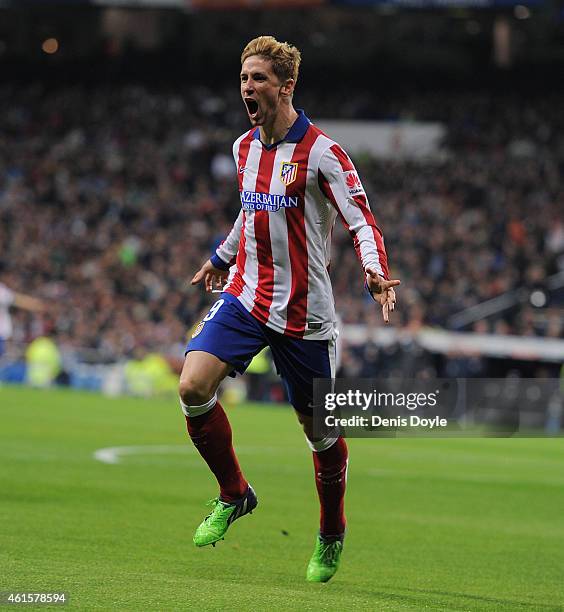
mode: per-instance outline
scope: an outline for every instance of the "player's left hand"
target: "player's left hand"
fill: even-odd
[[[395,309],[396,297],[394,287],[401,284],[400,279],[386,280],[371,268],[365,268],[366,278],[366,282],[369,289],[374,300],[382,306],[382,312],[385,323],[389,323],[389,315]]]
[[[214,286],[218,292],[221,289],[227,280],[229,275],[229,271],[216,268],[209,258],[198,271],[191,280],[191,284],[194,285],[200,283],[203,279],[205,288],[207,292],[213,292]]]

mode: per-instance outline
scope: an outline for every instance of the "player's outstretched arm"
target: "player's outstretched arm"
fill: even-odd
[[[365,271],[366,285],[374,300],[381,305],[384,321],[388,324],[390,313],[394,310],[396,299],[394,287],[400,285],[400,280],[386,280],[388,273],[387,257],[382,234],[376,223],[356,169],[345,151],[335,143],[321,157],[319,165],[319,180],[321,191],[333,205],[346,228],[354,239],[356,251]]]
[[[368,267],[365,269],[366,275],[366,282],[369,290],[374,300],[382,306],[382,312],[385,323],[389,323],[389,319],[390,313],[394,311],[395,307],[396,299],[394,287],[401,284],[400,279],[386,280],[375,271]]]
[[[229,276],[229,270],[225,270],[215,267],[212,263],[210,259],[208,259],[193,277],[191,281],[191,285],[196,285],[203,281],[204,281],[204,285],[207,292],[211,292],[214,288],[221,289]]]
[[[18,308],[32,312],[43,312],[47,310],[47,306],[42,300],[20,293],[14,293],[13,305]]]

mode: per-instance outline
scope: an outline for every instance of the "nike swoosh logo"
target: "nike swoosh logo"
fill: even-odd
[[[246,167],[241,167],[240,165],[239,169],[239,173],[241,174],[245,172],[246,171]]]

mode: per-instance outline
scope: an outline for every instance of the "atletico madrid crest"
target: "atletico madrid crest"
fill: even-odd
[[[205,321],[201,321],[194,329],[194,330],[191,337],[194,338],[199,335],[203,328],[205,324]]]
[[[298,163],[290,162],[282,162],[281,167],[280,177],[282,182],[287,186],[294,182],[297,177],[298,167]]]

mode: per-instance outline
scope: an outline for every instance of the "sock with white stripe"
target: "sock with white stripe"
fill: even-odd
[[[320,502],[320,533],[324,536],[342,537],[346,527],[346,520],[344,512],[344,503],[348,458],[348,449],[344,439],[340,437],[330,447],[320,451],[313,451],[313,457],[316,486]]]
[[[232,443],[232,432],[229,422],[221,405],[218,400],[212,409],[200,415],[191,417],[186,416],[186,420],[188,432],[195,446],[214,474],[220,487],[220,499],[230,503],[243,497],[247,491],[248,485],[241,471]]]

